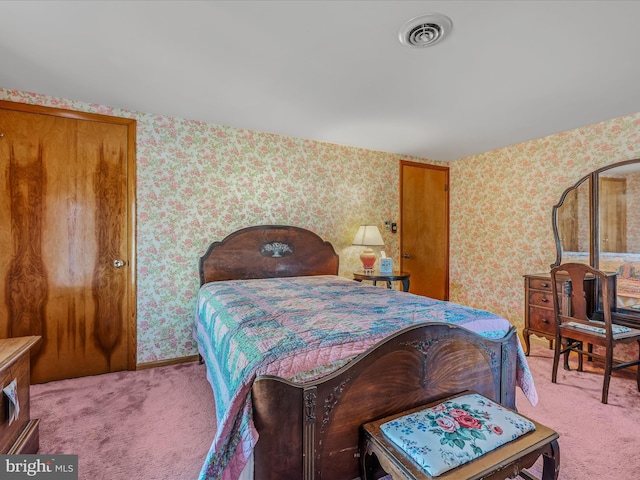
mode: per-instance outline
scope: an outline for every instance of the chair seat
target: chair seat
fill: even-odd
[[[586,330],[590,332],[605,335],[606,331],[604,327],[606,323],[598,321],[592,321],[587,324],[575,322],[568,322],[563,325],[564,326]],[[614,336],[620,334],[632,332],[632,329],[628,327],[620,325],[612,325],[612,333]]]
[[[413,480],[438,478],[438,480],[463,479],[503,479],[510,478],[533,464],[541,454],[545,455],[544,480],[557,478],[559,463],[558,434],[547,427],[524,417],[496,402],[474,392],[467,392],[449,398],[367,424],[363,426],[364,441],[362,461],[362,479],[367,480],[375,479],[372,472],[373,456],[377,459],[385,473],[391,474],[394,480],[409,479]]]
[[[571,338],[573,333],[577,339],[581,339],[585,336],[589,336],[584,340],[596,342],[604,346],[607,340],[606,331],[603,326],[603,322],[591,320],[586,323],[576,322],[570,321],[562,323],[559,327],[563,337]],[[627,342],[636,340],[640,335],[640,330],[616,324],[612,324],[612,340],[615,342]]]

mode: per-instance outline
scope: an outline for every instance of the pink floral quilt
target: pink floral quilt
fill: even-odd
[[[426,322],[447,322],[459,325],[488,338],[502,338],[512,327],[509,321],[492,313],[394,290],[374,287],[336,276],[311,276],[218,282],[206,284],[200,289],[196,310],[195,335],[200,353],[206,362],[208,379],[214,391],[217,420],[216,435],[200,474],[200,479],[237,479],[250,457],[258,437],[252,421],[250,389],[257,375],[269,374],[293,380],[318,378],[339,367],[392,333],[409,326]],[[523,351],[519,348],[516,380],[532,404],[537,403],[537,394]]]

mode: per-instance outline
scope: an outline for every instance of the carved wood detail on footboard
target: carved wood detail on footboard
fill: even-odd
[[[466,390],[474,390],[514,409],[515,403],[517,337],[513,328],[506,337],[496,340],[487,339],[460,327],[442,323],[431,323],[405,329],[384,340],[341,369],[318,381],[301,384],[292,383],[278,377],[265,376],[257,378],[253,387],[254,421],[260,435],[255,451],[255,479],[311,479],[350,480],[359,476],[359,429],[362,424]]]

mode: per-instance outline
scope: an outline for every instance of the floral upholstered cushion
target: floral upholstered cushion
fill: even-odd
[[[385,423],[380,427],[384,435],[399,447],[431,476],[436,476],[481,456],[535,429],[532,422],[481,395],[473,393],[446,400],[439,404],[398,418]]]
[[[574,322],[567,322],[566,325],[574,328],[578,328],[605,335],[606,331],[604,327],[606,323],[599,321],[594,321],[592,320],[590,325]],[[614,335],[622,333],[627,333],[631,331],[631,329],[625,326],[620,325],[612,325],[612,334]]]

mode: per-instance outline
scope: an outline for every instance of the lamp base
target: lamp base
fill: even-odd
[[[372,271],[376,260],[376,255],[372,249],[366,248],[360,255],[360,259],[362,263],[364,271]]]

